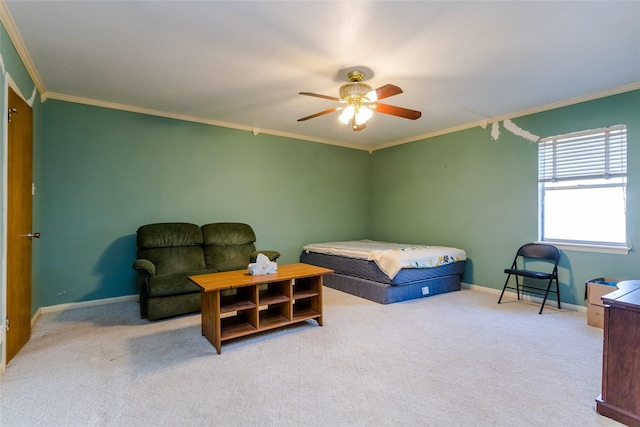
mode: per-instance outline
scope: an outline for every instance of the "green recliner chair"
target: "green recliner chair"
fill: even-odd
[[[187,223],[158,223],[141,226],[137,232],[138,256],[132,267],[138,271],[138,282],[141,317],[155,320],[200,311],[200,288],[188,279],[188,276],[223,271],[245,269],[250,262],[255,262],[258,253],[262,252],[274,261],[281,255],[276,251],[257,251],[255,247],[256,236],[252,228],[247,224],[235,223],[216,223],[203,226]]]
[[[258,251],[255,246],[256,236],[253,230],[249,225],[241,223],[230,223],[213,223],[202,226],[204,250],[206,268],[216,269],[218,272],[245,269],[250,262],[255,262],[258,254],[261,253],[267,256],[271,261],[275,261],[281,254],[276,251]]]

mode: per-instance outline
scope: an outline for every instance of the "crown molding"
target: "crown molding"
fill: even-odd
[[[25,46],[21,36],[5,4],[4,0],[0,0],[0,21],[4,25],[5,29],[28,73],[35,85],[38,91],[41,95],[41,99],[43,102],[46,98],[46,90],[42,81]]]
[[[47,93],[46,98],[107,108],[168,118],[252,132],[256,135],[260,133],[264,134],[319,143],[363,151],[372,152],[404,144],[432,138],[477,127],[485,127],[490,124],[564,107],[640,89],[640,83],[635,83],[610,90],[582,96],[537,107],[510,114],[470,123],[430,133],[424,134],[371,147],[342,143],[330,140],[265,129],[257,129],[253,127],[183,115],[113,103],[56,93]]]
[[[489,124],[543,112],[577,104],[585,102],[636,90],[640,90],[640,83],[635,83],[613,89],[573,98],[521,111],[476,122],[466,124],[455,127],[402,140],[392,142],[373,147],[372,151],[375,151],[395,146],[452,133],[477,127],[485,127]]]
[[[302,140],[353,149],[371,152],[371,148],[349,144],[344,144],[325,139],[317,138],[266,129],[259,129],[251,126],[241,125],[179,114],[115,103],[96,100],[52,92],[47,94],[47,98],[57,100],[99,107],[155,116],[191,122],[252,132],[256,136],[259,134],[263,134],[294,139]]]

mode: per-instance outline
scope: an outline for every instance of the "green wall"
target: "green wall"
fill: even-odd
[[[463,281],[501,290],[505,279],[503,271],[511,262],[518,246],[537,239],[537,145],[502,128],[498,140],[491,139],[491,125],[484,129],[479,127],[373,152],[370,235],[373,239],[455,246],[465,249],[469,258]],[[514,119],[516,125],[541,137],[625,123],[628,127],[628,168],[627,223],[629,236],[634,245],[640,241],[640,91],[635,91]],[[640,278],[640,257],[634,248],[627,256],[562,250],[560,276],[562,301],[584,306],[584,281],[601,276],[630,278]],[[607,209],[594,201],[593,209]]]
[[[490,129],[475,128],[382,150],[373,153],[241,131],[54,100],[40,104],[37,99],[34,105],[34,178],[37,190],[34,200],[34,229],[43,235],[34,245],[33,310],[45,306],[135,294],[135,276],[131,266],[136,254],[135,231],[142,224],[165,221],[184,221],[202,224],[217,221],[249,222],[257,232],[259,248],[281,250],[281,263],[296,262],[304,243],[365,238],[463,247],[470,256],[463,281],[496,289],[502,287],[505,269],[519,245],[537,238],[536,145],[503,129],[498,141],[491,140]],[[628,125],[629,145],[628,227],[632,243],[640,241],[639,218],[640,90],[515,119],[517,125],[541,137],[620,123]],[[584,280],[598,276],[640,277],[638,253],[634,250],[627,256],[563,251],[561,275],[563,301],[583,305]],[[34,86],[2,27],[0,49],[5,69],[28,97]],[[6,77],[3,73],[0,88],[4,89]]]
[[[149,223],[181,221],[202,224],[225,221],[245,222],[252,225],[258,238],[257,248],[280,250],[282,263],[298,262],[302,246],[313,241],[366,238],[368,234],[367,212],[368,208],[370,155],[363,151],[247,132],[48,99],[42,106],[43,161],[42,168],[42,275],[47,281],[40,291],[40,306],[136,294],[134,271],[131,267],[136,253],[135,233],[138,226]]]

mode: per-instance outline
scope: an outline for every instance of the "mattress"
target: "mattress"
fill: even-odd
[[[366,240],[358,240],[356,241],[348,241],[308,244],[303,247],[303,251],[331,255],[338,255],[346,258],[373,261],[382,272],[392,279],[403,269],[419,269],[440,267],[444,265],[466,260],[466,254],[464,250],[457,248],[441,246],[434,246],[394,243]]]
[[[381,270],[378,264],[380,251],[395,251],[414,250],[404,245],[367,241],[355,241],[308,245],[304,247],[300,257],[301,262],[332,269],[336,273],[325,276],[323,281],[326,286],[383,304],[392,303],[431,296],[461,289],[461,278],[464,272],[466,257],[466,252],[456,248],[439,248],[436,257],[432,257],[433,247],[416,247],[420,250],[427,248],[428,258],[417,258],[417,262],[410,263],[409,268],[401,268],[391,275]],[[410,259],[418,256],[416,252],[408,255]],[[373,256],[371,249],[372,243],[375,248]],[[391,245],[383,250],[382,245]],[[403,262],[409,258],[404,254]],[[425,267],[432,264],[436,266]],[[397,264],[397,260],[392,261]]]
[[[375,262],[363,259],[351,258],[335,255],[303,251],[300,257],[301,262],[332,269],[338,274],[354,277],[390,285],[403,285],[435,278],[452,275],[462,275],[464,271],[464,261],[447,264],[438,267],[426,268],[403,268],[392,279],[380,270]]]

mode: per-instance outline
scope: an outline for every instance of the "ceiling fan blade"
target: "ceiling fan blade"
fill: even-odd
[[[394,85],[388,84],[383,86],[376,89],[377,97],[378,100],[382,99],[403,93],[402,89],[399,87]]]
[[[309,96],[321,98],[336,101],[340,101],[340,98],[324,95],[308,92],[301,92],[298,94]]]
[[[316,113],[299,119],[296,121],[304,121],[317,117],[334,112],[339,110],[343,108],[341,107],[336,107]]]
[[[366,123],[362,123],[361,125],[356,124],[355,117],[355,115],[352,119],[351,126],[353,130],[354,131],[358,131],[362,130],[366,128]]]
[[[415,120],[421,117],[421,113],[420,111],[384,104],[378,103],[375,111],[382,113],[396,116],[413,120]]]

